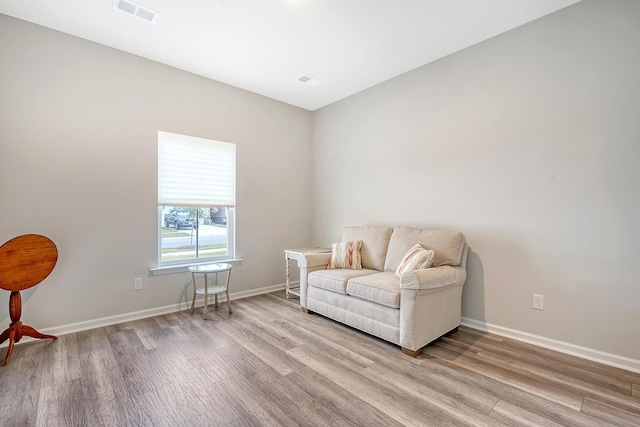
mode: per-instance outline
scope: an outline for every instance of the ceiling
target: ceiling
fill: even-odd
[[[154,24],[114,8],[114,0],[0,0],[0,13],[38,24],[159,62],[312,111],[411,70],[575,3],[580,0],[244,0],[129,0],[158,14]],[[322,82],[314,86],[301,83],[298,78],[305,75]]]

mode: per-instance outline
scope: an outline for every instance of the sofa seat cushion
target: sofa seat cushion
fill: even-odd
[[[346,287],[349,280],[353,278],[372,274],[377,272],[376,270],[364,269],[357,270],[351,269],[329,269],[325,270],[317,270],[308,274],[308,285],[314,287],[325,289],[337,293],[346,294]]]
[[[373,302],[389,307],[396,308],[400,308],[400,288],[399,279],[395,276],[394,272],[381,272],[353,278],[347,282],[346,293],[351,296],[361,299]]]

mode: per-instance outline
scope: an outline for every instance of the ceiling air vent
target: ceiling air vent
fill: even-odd
[[[158,13],[136,3],[126,0],[114,0],[113,7],[118,10],[143,20],[150,23],[155,23],[157,20],[159,14]]]
[[[301,76],[297,78],[297,81],[311,87],[316,86],[322,83],[321,81],[307,75],[301,75]]]

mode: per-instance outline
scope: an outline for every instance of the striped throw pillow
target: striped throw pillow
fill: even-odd
[[[395,273],[396,277],[400,278],[404,273],[415,270],[429,268],[433,261],[434,251],[425,249],[419,244],[416,244],[405,254]]]
[[[360,251],[363,243],[362,239],[357,241],[351,241],[332,244],[332,252],[327,269],[339,269],[343,268],[350,269],[362,269],[361,260],[361,255]]]

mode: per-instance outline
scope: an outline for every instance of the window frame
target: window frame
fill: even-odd
[[[165,274],[182,271],[187,271],[188,267],[194,265],[221,262],[240,264],[241,260],[235,258],[236,209],[235,202],[235,187],[237,182],[236,155],[236,144],[222,141],[161,131],[158,131],[158,139],[157,143],[158,151],[156,182],[158,190],[158,204],[156,228],[157,232],[157,244],[156,267],[150,269],[153,274]],[[189,208],[198,208],[225,207],[227,220],[226,229],[226,254],[202,257],[198,256],[200,241],[200,226],[196,227],[195,231],[196,241],[193,257],[167,261],[163,259],[163,231],[165,227],[163,209],[169,206],[174,209]],[[211,172],[202,168],[202,159],[211,158],[214,165],[225,165],[224,163],[216,163],[215,149],[223,144],[227,144],[232,147],[222,148],[222,159],[232,159],[234,164],[226,163],[230,168],[223,166],[223,170],[233,170],[233,175],[227,174],[212,178]],[[195,164],[197,169],[199,163],[204,176],[210,177],[204,181],[205,185],[215,185],[215,187],[204,187],[196,181],[200,175],[190,167],[184,168],[185,163],[184,153],[193,152],[194,145],[201,147],[203,143],[212,142],[213,157],[207,154],[195,156],[191,154],[189,165]],[[182,185],[189,185],[184,195],[177,191],[172,191],[174,195],[161,202],[160,188],[176,190],[182,187],[175,187],[175,182],[182,182]],[[204,192],[197,193],[200,198],[193,199],[193,203],[183,196],[191,193],[192,184],[186,184],[183,177],[189,177],[196,188],[205,188]],[[230,198],[219,199],[219,190],[208,194],[206,188],[233,188],[233,193],[227,193]],[[183,152],[175,148],[176,143],[183,143],[188,144]],[[208,198],[210,202],[226,200],[223,204],[198,202],[199,200],[206,201]],[[172,179],[175,165],[184,165],[176,170],[176,181]],[[234,177],[232,181],[224,180],[230,176]],[[174,154],[178,159],[178,163],[174,162]],[[216,186],[219,181],[223,187]],[[163,149],[162,156],[160,148],[162,144]],[[232,157],[226,157],[230,151]],[[226,187],[230,182],[233,187]],[[161,158],[163,167],[161,168]]]

